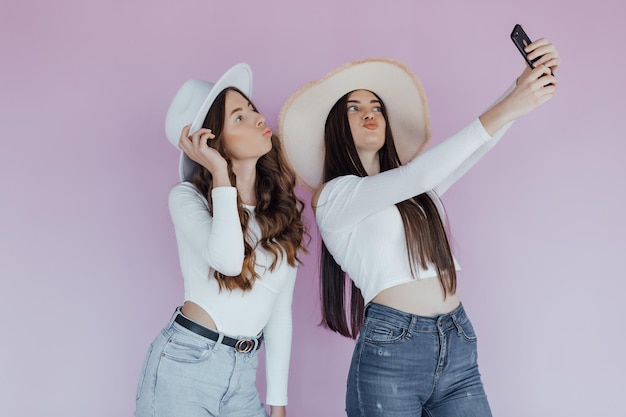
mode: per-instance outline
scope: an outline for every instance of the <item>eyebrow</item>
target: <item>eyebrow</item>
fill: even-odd
[[[230,112],[229,117],[233,115],[234,114],[239,111],[243,111],[243,109],[242,107],[238,107],[231,111],[231,114]],[[254,107],[251,102],[248,102],[248,107],[254,109]]]
[[[233,109],[229,115],[229,117],[236,113],[236,112],[241,111],[244,109],[240,107]]]
[[[347,99],[347,103],[361,103],[361,101],[353,99],[349,99],[348,101]],[[380,100],[376,99],[373,99],[369,102],[372,103],[376,103],[380,104],[381,103]]]

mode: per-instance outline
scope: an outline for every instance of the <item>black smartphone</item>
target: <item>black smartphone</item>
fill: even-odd
[[[532,61],[528,60],[528,55],[525,51],[524,48],[532,42],[528,36],[525,32],[521,25],[516,24],[511,34],[511,39],[518,49],[529,66],[533,69],[533,63],[539,58],[537,58]]]

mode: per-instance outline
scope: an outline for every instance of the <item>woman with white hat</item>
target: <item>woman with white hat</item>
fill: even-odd
[[[169,206],[175,229],[184,284],[184,302],[151,345],[139,380],[135,415],[139,417],[204,416],[268,416],[255,387],[258,348],[265,342],[267,391],[266,401],[271,407],[271,417],[286,416],[288,373],[291,343],[291,305],[299,253],[303,248],[302,204],[294,194],[296,176],[286,163],[280,143],[248,97],[251,93],[251,71],[248,65],[240,64],[231,68],[215,83],[191,79],[182,85],[171,104],[166,117],[166,133],[170,142],[182,150],[179,167],[181,181],[170,191]]]
[[[503,98],[457,133],[421,155],[430,137],[429,111],[421,84],[408,68],[392,60],[374,59],[349,63],[296,91],[284,105],[279,118],[279,135],[283,141],[286,153],[304,185],[313,192],[312,205],[323,242],[320,268],[323,324],[344,336],[357,339],[348,378],[346,409],[348,416],[429,416],[434,417],[491,416],[490,410],[478,370],[476,336],[456,292],[456,271],[460,268],[451,251],[446,232],[445,214],[440,196],[501,138],[512,122],[551,99],[558,81],[552,74],[561,61],[556,50],[547,40],[539,40],[528,46],[529,59],[539,58],[534,69],[526,68]],[[343,304],[346,275],[352,279],[350,306]]]

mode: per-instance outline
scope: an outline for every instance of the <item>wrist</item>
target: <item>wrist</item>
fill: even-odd
[[[286,415],[286,406],[270,406],[270,416],[273,417],[285,417]]]
[[[494,136],[494,134],[508,123],[516,119],[508,109],[507,102],[507,97],[483,113],[479,118],[482,125],[485,130],[490,136]]]
[[[230,181],[230,177],[226,166],[215,170],[211,174],[213,178],[213,187],[226,186],[232,186]]]

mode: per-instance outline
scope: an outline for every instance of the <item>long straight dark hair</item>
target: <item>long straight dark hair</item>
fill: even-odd
[[[295,194],[296,176],[287,161],[277,136],[272,135],[272,149],[258,160],[256,166],[256,192],[257,204],[255,208],[255,216],[261,230],[261,237],[257,243],[274,257],[269,269],[273,270],[284,255],[289,265],[294,266],[299,262],[298,253],[306,250],[303,242],[306,230],[302,217],[304,204]],[[248,232],[249,212],[243,206],[238,194],[238,211],[244,237],[244,260],[241,274],[237,276],[226,276],[216,271],[214,275],[218,282],[220,288],[230,290],[239,288],[245,291],[251,289],[255,279],[259,277],[255,270],[255,246],[249,240]],[[223,133],[225,114],[226,92],[231,91],[239,93],[249,101],[248,97],[235,87],[229,87],[218,95],[208,112],[203,124],[204,128],[211,129],[216,138],[209,141],[209,145],[217,150],[227,161],[231,184],[236,185],[236,177],[232,170],[232,164],[225,150]],[[211,195],[213,181],[211,173],[205,168],[197,164],[191,181],[203,196],[207,198],[210,214],[214,213]]]
[[[456,272],[444,224],[434,202],[427,194],[423,193],[396,204],[404,225],[406,243],[412,276],[416,276],[415,266],[419,265],[425,269],[430,261],[435,265],[444,296],[456,293]],[[356,338],[362,327],[364,315],[364,301],[360,290],[351,281],[350,301],[349,312],[346,304],[346,275],[322,241],[320,267],[321,275],[322,325],[346,337]],[[351,92],[338,99],[330,111],[325,124],[325,153],[323,177],[324,182],[346,175],[367,176],[355,146],[347,116],[347,100]],[[381,172],[399,167],[401,163],[395,145],[384,102],[374,93],[381,104],[382,114],[386,122],[385,143],[378,153]]]

